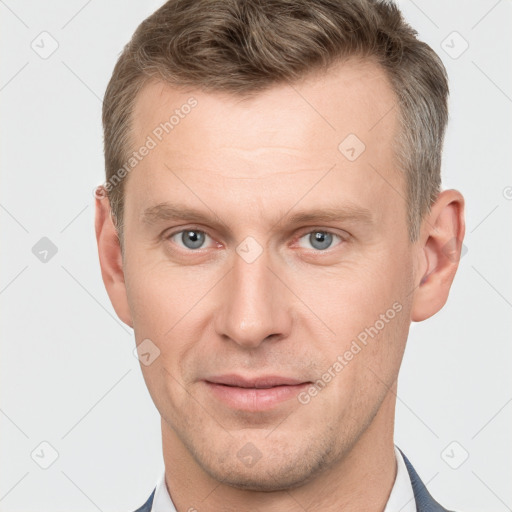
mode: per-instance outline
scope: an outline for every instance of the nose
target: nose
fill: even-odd
[[[292,305],[285,286],[277,276],[277,272],[269,267],[270,261],[267,249],[255,260],[249,263],[235,253],[233,269],[226,277],[220,290],[219,305],[215,319],[215,330],[220,336],[248,349],[254,349],[266,340],[277,340],[286,337],[290,334],[292,323],[291,309]]]

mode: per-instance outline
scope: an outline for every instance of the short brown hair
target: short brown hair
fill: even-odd
[[[196,87],[204,91],[221,91],[239,95],[250,95],[276,84],[295,81],[318,69],[328,70],[330,65],[351,57],[374,58],[385,70],[397,98],[399,129],[395,151],[399,167],[406,173],[409,237],[413,241],[417,239],[421,221],[440,191],[441,152],[448,115],[448,83],[445,69],[439,57],[427,44],[416,39],[417,32],[405,22],[399,9],[393,2],[380,0],[170,0],[141,23],[119,57],[106,91],[103,107],[104,146],[107,185],[125,164],[133,147],[131,136],[132,114],[137,94],[150,79],[157,79],[174,86]],[[123,246],[123,180],[106,188],[120,241]]]

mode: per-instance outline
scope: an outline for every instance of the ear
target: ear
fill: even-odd
[[[97,189],[95,203],[95,228],[101,272],[103,281],[113,307],[119,318],[126,324],[133,328],[131,314],[127,298],[123,267],[121,248],[116,228],[112,219],[110,204],[106,191]]]
[[[464,198],[457,190],[447,190],[440,193],[436,201],[422,223],[418,249],[418,260],[416,280],[416,286],[410,320],[418,322],[427,319],[439,311],[445,304],[460,260],[462,245],[465,233],[464,210]]]

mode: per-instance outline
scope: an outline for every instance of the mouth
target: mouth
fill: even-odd
[[[261,376],[253,378],[248,378],[232,374],[210,377],[204,380],[208,390],[215,398],[230,408],[250,412],[258,412],[275,408],[286,401],[296,397],[298,393],[310,385],[312,381],[305,381],[298,379],[272,375]]]

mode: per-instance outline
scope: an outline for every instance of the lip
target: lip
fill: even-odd
[[[235,374],[227,374],[225,375],[215,376],[204,379],[208,382],[217,384],[221,384],[243,388],[271,388],[271,387],[288,385],[292,386],[302,384],[306,381],[274,375],[268,375],[250,378],[248,378]]]
[[[233,374],[211,377],[204,381],[209,391],[219,400],[231,408],[251,412],[257,412],[267,410],[273,408],[286,401],[296,397],[299,392],[312,383],[309,381],[305,382],[297,379],[279,376],[271,375],[248,378]]]

